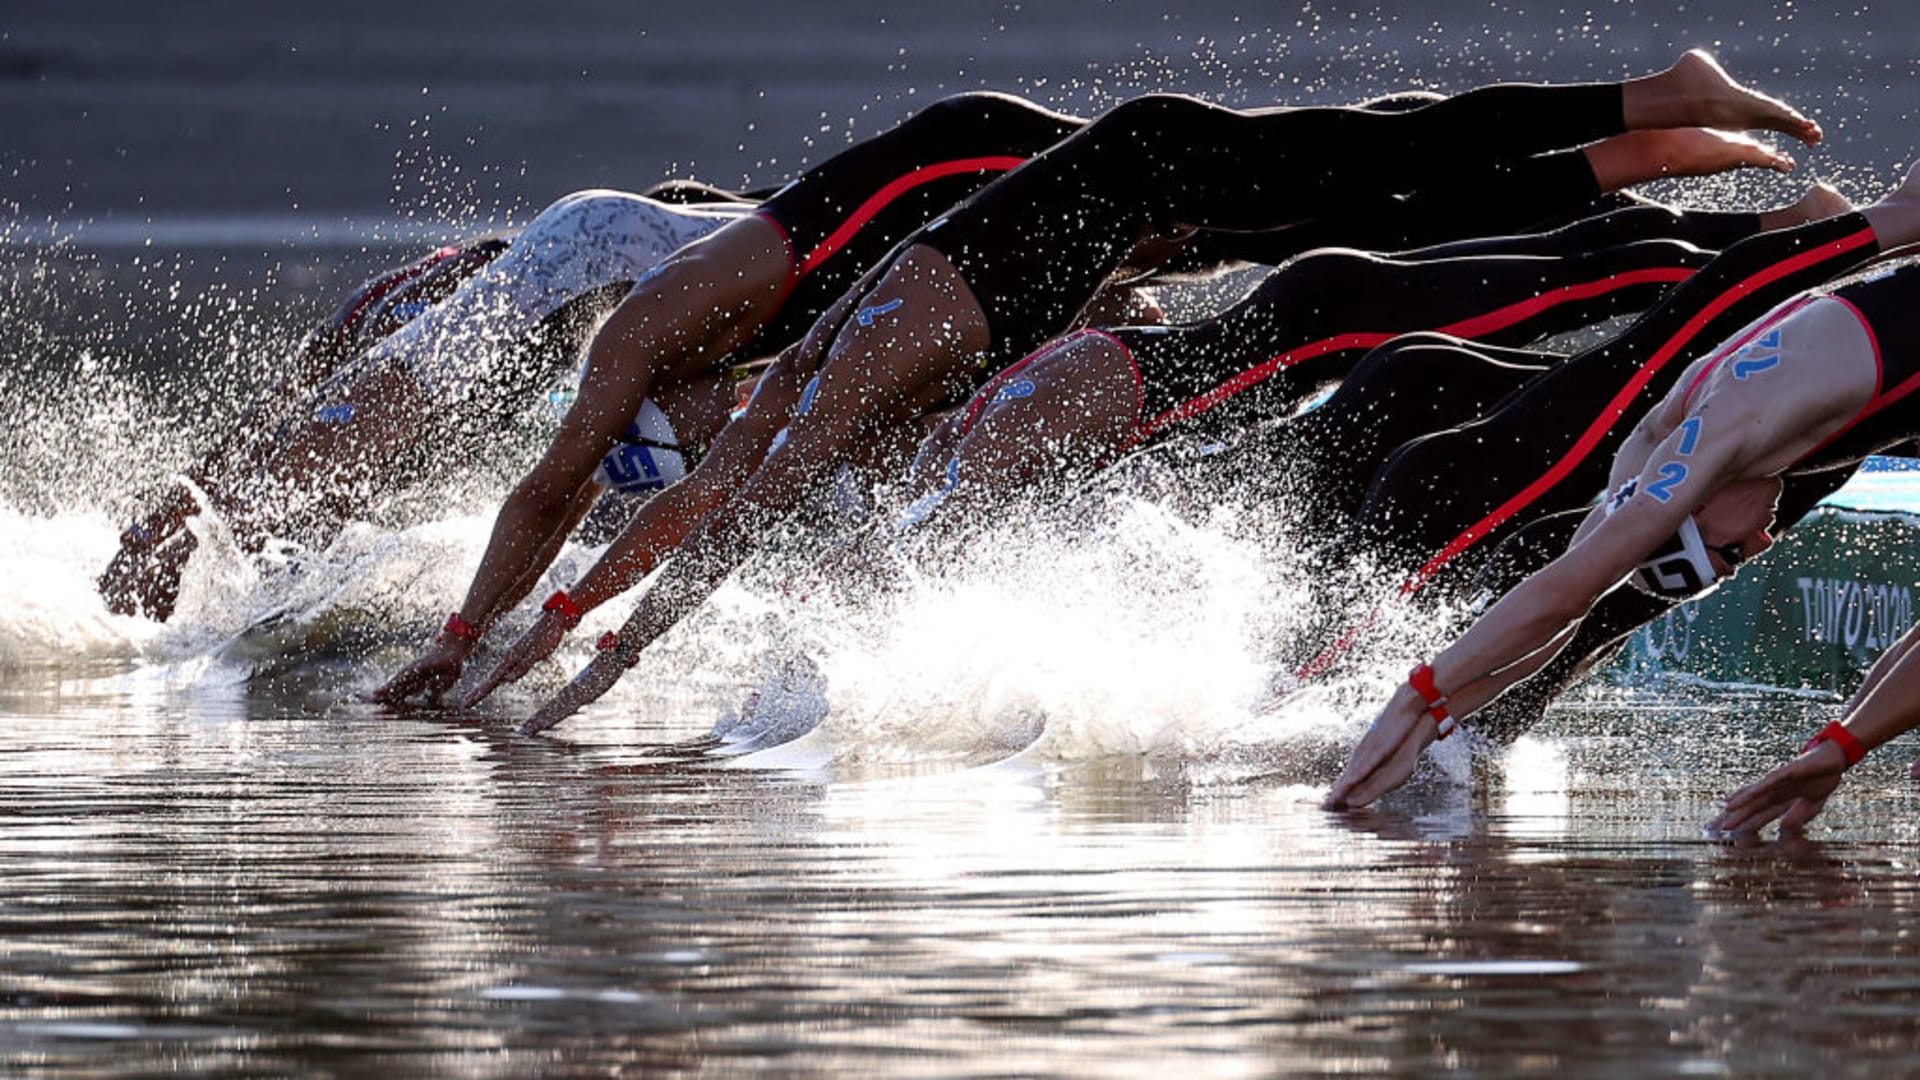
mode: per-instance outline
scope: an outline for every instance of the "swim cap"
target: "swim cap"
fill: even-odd
[[[1636,569],[1630,579],[1635,588],[1650,595],[1674,598],[1691,597],[1701,594],[1717,584],[1719,577],[1708,555],[1708,550],[1693,518],[1690,514],[1670,538]]]
[[[1650,595],[1671,598],[1692,598],[1703,594],[1718,584],[1720,578],[1709,556],[1709,551],[1716,551],[1732,566],[1737,566],[1745,557],[1743,545],[1739,543],[1715,547],[1706,544],[1693,517],[1690,513],[1681,523],[1675,533],[1638,566],[1628,579],[1635,588]],[[1637,479],[1629,479],[1606,501],[1606,514],[1611,515],[1637,491]]]
[[[594,473],[595,481],[613,490],[627,494],[640,494],[660,491],[686,475],[687,462],[665,414],[650,398],[642,402],[619,445],[606,455]]]

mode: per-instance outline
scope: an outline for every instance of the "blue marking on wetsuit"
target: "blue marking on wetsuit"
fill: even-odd
[[[343,403],[325,407],[316,412],[316,421],[321,423],[336,424],[343,424],[351,421],[356,413],[356,406],[351,403]]]
[[[1740,352],[1759,354],[1742,360],[1737,353],[1733,365],[1734,377],[1739,381],[1778,365],[1780,361],[1778,353],[1782,337],[1780,328],[1775,328]],[[1773,350],[1763,354],[1762,350]]]
[[[1014,399],[1030,397],[1036,391],[1035,383],[1030,380],[1019,380],[1005,385],[996,394],[990,404],[997,404]]]
[[[1697,445],[1703,421],[1698,416],[1689,419],[1680,426],[1680,430],[1684,433],[1678,452],[1682,455],[1692,455]]]
[[[396,305],[391,311],[395,318],[403,322],[410,321],[427,310],[430,304],[423,300],[416,300]]]
[[[1679,462],[1666,462],[1659,468],[1660,479],[1647,486],[1646,493],[1664,503],[1672,501],[1672,490],[1686,480],[1689,474],[1687,467]]]
[[[795,410],[795,416],[806,415],[812,408],[819,386],[819,376],[816,375],[806,384]]]
[[[882,304],[861,309],[857,313],[856,317],[861,327],[870,327],[878,315],[889,313],[904,305],[904,299],[897,298]]]
[[[960,459],[956,456],[949,461],[945,471],[945,479],[942,489],[944,491],[951,491],[956,487],[959,479],[958,472],[960,465]]]

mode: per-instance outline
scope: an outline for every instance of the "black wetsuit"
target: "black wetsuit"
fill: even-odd
[[[1526,381],[1489,415],[1457,428],[1428,435],[1398,447],[1373,479],[1355,522],[1335,548],[1349,556],[1365,553],[1411,574],[1408,591],[1418,590],[1440,574],[1473,567],[1479,555],[1513,530],[1543,515],[1585,506],[1605,485],[1614,452],[1646,411],[1659,401],[1687,367],[1779,302],[1854,269],[1878,253],[1879,247],[1863,217],[1850,214],[1789,229],[1761,234],[1734,244],[1617,336]],[[1514,374],[1488,364],[1488,375]]]
[[[1593,218],[1541,235],[1460,242],[1389,257],[1339,249],[1310,253],[1269,276],[1244,299],[1216,318],[1183,327],[1113,329],[1108,334],[1129,351],[1140,376],[1143,394],[1141,439],[1231,404],[1238,420],[1283,417],[1328,386],[1345,378],[1366,352],[1407,331],[1429,330],[1512,347],[1646,307],[1709,260],[1713,252],[1758,230],[1757,214],[1680,213],[1657,207],[1640,207]]]
[[[1499,351],[1431,334],[1402,339],[1371,355],[1326,406],[1248,441],[1238,460],[1268,458],[1276,469],[1296,473],[1291,486],[1335,532],[1326,554],[1340,566],[1362,558],[1405,573],[1403,594],[1417,593],[1442,573],[1456,587],[1466,587],[1496,543],[1543,516],[1586,507],[1603,487],[1618,444],[1688,366],[1781,301],[1851,271],[1877,254],[1880,248],[1863,216],[1848,215],[1747,238],[1728,248],[1615,338],[1561,361],[1546,355]],[[1298,672],[1303,677],[1315,676],[1339,664],[1372,619],[1368,615],[1344,631],[1320,637],[1323,645]],[[1342,520],[1360,480],[1382,457],[1351,520]],[[1472,413],[1471,422],[1399,442],[1408,431],[1459,420]]]
[[[1246,297],[1218,316],[1187,326],[1088,329],[1121,347],[1133,363],[1141,396],[1135,443],[1146,442],[1201,418],[1214,430],[1289,414],[1320,389],[1346,378],[1368,351],[1410,331],[1430,329],[1497,344],[1521,344],[1646,307],[1713,256],[1697,244],[1721,247],[1758,230],[1757,214],[1689,212],[1646,206],[1605,213],[1547,233],[1462,241],[1389,257],[1340,247],[1311,252],[1268,274]],[[1006,386],[1017,384],[1054,352],[1047,346],[986,382],[969,403],[969,426]],[[1455,412],[1457,424],[1478,414]],[[1435,430],[1427,425],[1403,437]]]
[[[1442,185],[1457,174],[1611,136],[1623,130],[1620,86],[1608,84],[1571,86],[1493,86],[1403,112],[1316,108],[1240,112],[1176,95],[1151,95],[1124,102],[1076,134],[986,188],[910,240],[943,253],[963,278],[986,314],[992,338],[989,361],[1009,362],[1062,330],[1143,238],[1185,226],[1234,231],[1273,229],[1293,222],[1359,212],[1393,197]]]
[[[755,213],[782,229],[790,246],[792,266],[782,307],[741,352],[744,356],[767,356],[799,338],[833,302],[904,237],[1034,155],[1081,129],[1085,121],[1046,110],[1022,99],[995,93],[966,93],[936,102],[887,131],[838,153],[772,194]]]

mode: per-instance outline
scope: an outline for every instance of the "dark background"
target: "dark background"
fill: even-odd
[[[13,0],[0,6],[0,195],[17,235],[93,222],[96,236],[165,233],[169,223],[255,217],[327,221],[407,218],[467,225],[524,217],[557,195],[586,186],[640,187],[665,175],[695,175],[725,183],[775,181],[948,91],[984,86],[1021,92],[1081,112],[1143,89],[1186,89],[1234,104],[1346,101],[1410,84],[1450,91],[1493,79],[1614,77],[1661,67],[1683,46],[1713,46],[1736,72],[1814,112],[1834,136],[1829,150],[1804,156],[1805,172],[1840,180],[1855,195],[1877,189],[1912,154],[1920,7],[1909,0],[1793,5],[1734,0],[1572,3],[1489,0],[1360,4],[954,0],[907,5],[793,0],[787,3],[517,2],[412,3],[52,2]]]

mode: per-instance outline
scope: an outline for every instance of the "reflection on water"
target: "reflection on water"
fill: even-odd
[[[13,693],[0,754],[0,1068],[14,1073],[252,1075],[323,1069],[505,1076],[768,1066],[785,1073],[1213,1075],[1330,1070],[1729,1074],[1825,1072],[1869,1048],[1878,1071],[1920,1056],[1920,972],[1905,922],[1914,912],[1912,794],[1892,761],[1872,763],[1816,840],[1744,850],[1703,843],[1695,833],[1727,775],[1691,772],[1716,752],[1670,736],[1719,727],[1715,715],[1567,717],[1563,727],[1608,733],[1529,742],[1470,790],[1439,782],[1382,811],[1340,821],[1313,808],[1313,789],[1256,781],[1213,784],[1132,758],[889,777],[705,768],[627,747],[521,740],[448,716],[395,717],[295,696],[64,699]]]

